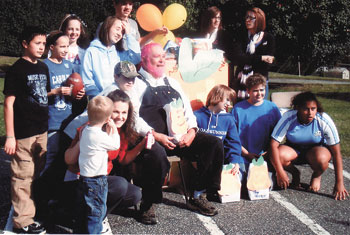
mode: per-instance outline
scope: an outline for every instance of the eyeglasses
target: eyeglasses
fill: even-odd
[[[250,20],[248,21],[255,21],[256,19],[256,17],[248,16],[246,16],[245,19],[246,21]]]
[[[213,17],[213,19],[221,20],[223,18],[220,16],[216,16],[218,17]]]

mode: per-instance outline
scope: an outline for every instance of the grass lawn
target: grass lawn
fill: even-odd
[[[290,85],[286,84],[270,84],[270,93],[277,91],[305,91],[309,90],[317,94],[326,112],[331,116],[335,123],[339,132],[341,143],[342,152],[343,156],[350,158],[350,126],[348,123],[350,119],[350,85],[313,85],[307,84],[303,85],[297,84]],[[0,77],[0,137],[5,135],[5,129],[3,117],[3,110],[4,98],[3,93],[4,79]],[[270,73],[270,77],[297,79],[342,80],[338,78],[326,78],[314,76],[301,76],[301,77],[294,75],[274,73]],[[0,56],[0,70],[5,69],[19,58],[14,57]]]

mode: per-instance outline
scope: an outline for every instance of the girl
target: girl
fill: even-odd
[[[50,80],[49,78],[51,90],[48,94],[49,104],[48,140],[47,154],[46,159],[46,165],[44,171],[48,168],[56,157],[59,152],[61,131],[65,128],[65,125],[72,119],[72,105],[71,101],[68,97],[71,93],[71,88],[64,85],[67,79],[73,72],[73,66],[71,62],[64,59],[66,56],[68,51],[69,41],[68,37],[61,31],[52,31],[47,38],[46,50],[50,50],[50,57],[44,60],[44,63],[49,67]]]
[[[136,64],[140,63],[140,46],[136,39],[130,33],[129,35],[128,27],[123,27],[122,21],[118,18],[109,16],[103,23],[99,32],[99,37],[93,40],[84,57],[82,76],[85,86],[86,94],[91,97],[95,96],[105,88],[114,82],[114,67],[119,61],[126,60]],[[122,39],[124,34],[126,34],[126,39],[128,50],[122,50]]]
[[[231,107],[231,104],[234,104],[236,99],[236,94],[234,90],[224,85],[217,85],[212,88],[207,97],[206,106],[204,106],[199,110],[195,111],[194,113],[197,119],[199,131],[207,133],[216,136],[222,140],[224,144],[225,153],[224,164],[234,163],[243,164],[243,160],[241,156],[241,145],[237,130],[232,113],[227,113],[227,109]],[[238,173],[239,166],[237,165],[234,169],[234,174]]]
[[[333,156],[336,180],[333,193],[336,200],[345,200],[349,195],[344,186],[343,177],[343,169],[342,158],[340,148],[340,141],[336,127],[332,120],[323,110],[322,106],[313,93],[309,92],[304,92],[295,96],[292,101],[292,105],[293,109],[285,113],[274,128],[270,145],[271,153],[271,161],[276,170],[277,184],[281,187],[286,189],[289,185],[289,181],[288,176],[285,171],[291,172],[293,178],[291,184],[292,187],[300,187],[300,172],[293,164],[302,163],[308,163],[313,170],[309,190],[315,192],[319,191],[321,184],[321,176],[328,167],[329,162]],[[280,144],[286,136],[286,144]]]
[[[113,167],[112,161],[116,159],[121,165],[126,165],[132,162],[144,148],[146,143],[146,138],[142,139],[137,145],[135,143],[138,136],[134,129],[135,123],[134,118],[133,107],[129,97],[126,93],[120,90],[116,90],[108,94],[108,96],[114,103],[112,118],[116,125],[120,136],[120,149],[115,151],[110,151],[108,161],[108,172],[110,173]],[[113,175],[108,175],[107,214],[113,210],[130,207],[137,204],[141,199],[141,190],[136,186],[130,183],[122,177]],[[68,165],[65,181],[71,181],[69,182],[65,182],[67,186],[71,188],[71,192],[75,192],[75,189],[79,170],[78,166],[79,146],[79,140],[81,131],[83,127],[81,127],[71,145],[67,150],[65,154],[65,160]],[[74,208],[72,202],[73,195],[64,195],[65,208]],[[128,149],[129,144],[136,146],[131,149]]]
[[[265,31],[266,24],[265,13],[260,9],[255,7],[250,9],[246,12],[245,21],[246,31],[237,39],[237,43],[234,49],[232,58],[234,63],[237,67],[233,81],[230,81],[230,87],[234,88],[237,92],[238,100],[248,99],[249,95],[246,91],[246,80],[251,74],[260,73],[268,80],[268,65],[273,63],[274,59],[275,42],[273,36]],[[266,92],[265,99],[268,99],[268,83],[266,83]]]
[[[86,48],[87,48],[89,43],[88,38],[85,31],[86,25],[77,15],[73,14],[67,14],[62,21],[61,26],[60,24],[59,30],[66,34],[69,39],[69,45],[68,52],[65,59],[71,61],[74,67],[74,71],[81,74],[82,67],[82,63]]]

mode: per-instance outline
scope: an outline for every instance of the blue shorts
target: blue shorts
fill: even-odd
[[[284,145],[291,147],[298,155],[296,159],[291,162],[296,165],[309,164],[306,157],[307,152],[314,147],[319,146],[326,147],[328,150],[328,146],[321,143],[310,145],[298,145],[288,142]]]

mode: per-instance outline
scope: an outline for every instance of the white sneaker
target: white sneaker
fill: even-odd
[[[102,224],[102,229],[101,234],[111,234],[109,235],[113,234],[109,223],[108,220],[107,216],[103,221]]]

